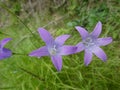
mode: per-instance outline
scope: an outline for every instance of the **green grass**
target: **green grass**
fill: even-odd
[[[120,24],[119,26],[120,20],[120,14],[119,16],[120,11],[119,6],[120,6],[120,2],[116,0],[117,1],[94,2],[94,0],[91,0],[91,2],[83,1],[78,5],[74,4],[68,7],[68,12],[62,12],[63,8],[54,13],[59,16],[65,18],[59,19],[61,20],[54,21],[54,17],[50,14],[42,16],[39,15],[35,17],[31,17],[27,18],[21,17],[16,16],[12,10],[6,6],[1,4],[0,6],[3,11],[9,15],[9,17],[0,13],[0,18],[2,23],[9,21],[8,23],[0,27],[0,40],[4,38],[9,37],[13,38],[13,40],[9,42],[6,46],[6,48],[10,48],[15,54],[11,57],[0,61],[0,90],[120,90]],[[108,57],[107,62],[103,62],[95,56],[94,56],[92,61],[89,66],[85,67],[83,59],[84,59],[84,52],[79,53],[72,55],[67,56],[63,56],[63,67],[61,72],[57,72],[50,59],[50,57],[41,57],[43,58],[29,57],[28,55],[31,51],[37,49],[45,44],[40,37],[37,31],[38,28],[45,26],[46,29],[51,32],[54,37],[56,37],[62,34],[70,34],[71,36],[65,44],[75,45],[82,40],[79,34],[75,29],[76,25],[84,26],[90,33],[98,21],[101,21],[103,25],[103,28],[101,36],[102,37],[110,36],[113,37],[114,42],[105,47],[102,47],[106,53]],[[31,32],[35,32],[32,35]]]

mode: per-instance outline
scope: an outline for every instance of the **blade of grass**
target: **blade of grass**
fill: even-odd
[[[44,82],[45,80],[42,78],[31,72],[23,68],[19,67],[20,69],[21,70],[25,72],[39,80]]]
[[[0,6],[12,15],[17,18],[18,21],[24,25],[34,38],[36,38],[36,37],[30,29],[20,18],[21,17],[19,17],[10,10],[5,4],[0,2]],[[24,39],[24,38],[23,37],[23,39]],[[22,40],[21,39],[21,41],[22,41]]]

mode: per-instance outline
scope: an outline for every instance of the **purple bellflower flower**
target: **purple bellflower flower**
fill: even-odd
[[[6,38],[0,41],[0,60],[10,57],[12,54],[11,50],[10,50],[6,48],[3,47],[12,39],[10,38]]]
[[[87,67],[88,63],[89,65],[92,59],[93,53],[99,58],[104,61],[106,61],[107,57],[105,53],[100,47],[100,46],[104,46],[111,43],[112,42],[112,38],[110,37],[102,38],[98,38],[99,34],[100,35],[102,28],[102,23],[99,21],[94,29],[92,33],[89,34],[85,29],[79,26],[77,26],[75,27],[80,34],[82,38],[82,42],[78,43],[76,46],[78,47],[76,52],[81,52],[79,51],[85,50],[84,62]]]
[[[67,55],[72,54],[76,52],[77,48],[76,46],[63,45],[66,40],[71,36],[69,35],[62,35],[58,37],[54,40],[50,33],[46,30],[43,28],[39,28],[38,31],[41,37],[46,44],[46,46],[44,46],[36,50],[32,51],[29,55],[30,56],[34,56],[38,57],[45,56],[50,56],[52,61],[52,62],[57,70],[57,71],[61,71],[62,65],[62,55]]]

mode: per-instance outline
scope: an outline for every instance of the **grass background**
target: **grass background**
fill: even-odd
[[[98,0],[100,1],[92,0],[43,0],[45,1],[39,0],[34,1],[30,0],[1,0],[0,3],[0,40],[4,38],[10,37],[13,39],[4,47],[12,49],[14,54],[9,58],[0,61],[0,90],[120,90],[120,1],[118,0]],[[54,37],[64,34],[70,34],[72,38],[69,38],[65,44],[75,45],[82,40],[79,34],[75,29],[75,26],[79,25],[85,27],[90,33],[94,28],[98,21],[101,21],[103,25],[102,33],[100,37],[107,37],[109,36],[113,37],[113,42],[109,45],[105,47],[102,47],[106,53],[108,57],[107,62],[103,62],[95,56],[94,56],[92,61],[89,66],[86,67],[83,60],[84,56],[84,52],[79,53],[72,55],[67,56],[63,56],[63,66],[62,70],[59,74],[54,67],[49,57],[35,58],[37,57],[29,57],[28,54],[33,50],[37,49],[45,44],[40,37],[37,31],[38,27],[43,27],[47,29]]]

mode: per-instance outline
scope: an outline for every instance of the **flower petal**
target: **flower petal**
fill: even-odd
[[[106,38],[98,38],[97,42],[98,40],[98,45],[100,46],[104,46],[110,44],[112,41],[112,37],[108,37]]]
[[[34,56],[39,57],[44,56],[48,56],[49,54],[48,50],[46,46],[44,46],[40,48],[31,52],[29,55],[30,56]]]
[[[80,34],[82,38],[83,39],[84,39],[88,36],[88,32],[83,28],[79,26],[77,26],[75,27]]]
[[[104,51],[99,47],[96,47],[92,49],[92,52],[99,58],[104,61],[108,60],[107,59],[107,57]]]
[[[9,58],[12,54],[11,50],[7,49],[8,48],[3,48],[1,53],[0,54],[0,60],[7,58]]]
[[[71,35],[62,35],[58,37],[55,39],[55,42],[59,44],[59,45],[63,45],[65,42],[70,36]]]
[[[54,42],[54,41],[53,37],[51,35],[48,31],[43,28],[39,28],[38,31],[40,35],[43,40],[47,45],[52,45],[50,44]]]
[[[100,34],[102,29],[102,23],[99,21],[96,25],[92,33],[90,34],[93,36],[97,38]]]
[[[61,47],[60,50],[60,55],[65,55],[74,54],[76,52],[77,48],[78,47],[74,46],[65,45]]]
[[[92,59],[92,55],[93,57],[92,52],[85,50],[84,63],[87,67],[89,63],[90,65],[90,63]]]
[[[9,42],[9,41],[13,39],[10,38],[6,38],[0,41],[1,47],[2,48],[3,48],[5,44]]]
[[[77,48],[76,52],[80,52],[85,49],[84,46],[85,45],[81,42],[76,45],[77,47]]]
[[[57,71],[61,71],[62,65],[62,56],[51,56],[51,58],[52,62],[57,70]]]

